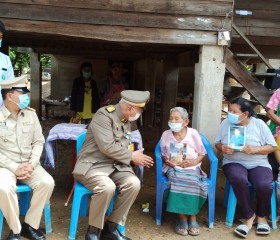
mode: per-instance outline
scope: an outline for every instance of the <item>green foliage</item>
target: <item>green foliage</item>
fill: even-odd
[[[45,54],[41,54],[40,56],[40,60],[42,64],[42,70],[44,71],[46,69],[50,69],[51,67],[51,59],[50,55]]]
[[[251,65],[246,65],[246,69],[249,71],[252,71],[252,67],[254,66]]]
[[[30,54],[28,53],[22,53],[18,52],[16,47],[10,47],[9,50],[9,55],[15,72],[19,74],[15,74],[20,76],[22,73],[24,68],[30,68]]]
[[[30,68],[30,53],[26,53],[20,52],[17,51],[17,47],[10,47],[9,50],[9,54],[15,73],[17,73],[16,75],[20,76],[22,73],[24,68],[26,68],[28,72]],[[42,54],[40,56],[40,60],[42,64],[42,70],[49,69],[51,68],[51,59],[50,55]]]

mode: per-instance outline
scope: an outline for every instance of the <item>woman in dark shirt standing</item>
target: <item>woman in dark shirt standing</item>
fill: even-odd
[[[80,68],[80,72],[81,76],[75,79],[72,88],[70,109],[76,112],[74,118],[73,123],[78,123],[80,119],[82,123],[88,124],[91,120],[95,112],[99,109],[100,105],[100,100],[97,86],[96,82],[92,77],[92,64],[88,62],[83,62]]]

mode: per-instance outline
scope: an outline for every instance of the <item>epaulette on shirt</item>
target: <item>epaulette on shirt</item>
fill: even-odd
[[[36,110],[35,109],[30,107],[26,107],[26,109],[31,111],[36,112]]]
[[[111,113],[115,111],[117,109],[113,106],[109,106],[105,108],[107,111],[107,112]]]

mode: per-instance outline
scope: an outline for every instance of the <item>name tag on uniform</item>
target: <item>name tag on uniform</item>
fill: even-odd
[[[134,151],[134,144],[129,144],[128,146],[128,150],[133,151]]]
[[[6,79],[7,69],[6,68],[2,68],[0,72],[1,73],[2,71],[2,74],[0,74],[0,81],[5,80]]]
[[[23,126],[31,125],[33,123],[29,122],[23,122]]]
[[[0,121],[0,128],[2,129],[6,129],[7,127],[6,122],[2,121]]]

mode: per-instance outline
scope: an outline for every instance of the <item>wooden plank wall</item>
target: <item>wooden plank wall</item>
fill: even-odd
[[[280,0],[246,0],[248,1],[240,0],[236,0],[234,10],[244,10],[251,11],[253,15],[243,16],[235,14],[233,20],[236,25],[240,29],[241,29],[246,36],[271,37],[275,37],[280,38],[280,13],[279,15],[280,8]],[[276,41],[279,43],[279,39]]]
[[[158,43],[171,44],[195,44],[199,45],[204,44],[217,44],[217,32],[223,24],[226,14],[232,10],[233,6],[233,0],[166,0],[125,0],[121,1],[117,0],[23,0],[0,0],[0,18],[6,25],[8,30],[18,32],[29,32],[87,38],[101,40],[121,42]],[[225,29],[231,30],[231,17],[225,23]]]

